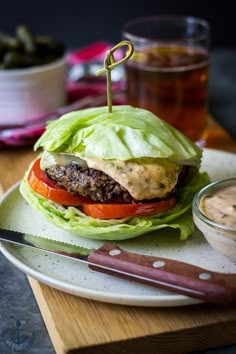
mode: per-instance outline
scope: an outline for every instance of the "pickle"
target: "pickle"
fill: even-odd
[[[4,32],[0,32],[0,69],[10,69],[23,68],[47,64],[57,60],[62,57],[65,52],[65,48],[63,44],[57,41],[53,37],[47,36],[35,36],[27,26],[22,24],[16,27],[16,38]]]
[[[1,32],[0,33],[0,45],[2,45],[10,49],[16,49],[20,47],[20,43],[17,38],[15,38],[5,33]]]
[[[27,54],[11,51],[6,53],[3,58],[3,64],[4,64],[6,68],[10,69],[17,68],[21,68],[30,67],[32,66],[39,65],[39,60],[35,57],[27,55]]]
[[[17,27],[16,32],[17,37],[22,44],[26,52],[31,54],[36,52],[36,47],[34,42],[34,38],[31,32],[28,27],[24,25],[21,25]]]

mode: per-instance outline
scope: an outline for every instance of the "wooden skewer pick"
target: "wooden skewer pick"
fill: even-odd
[[[107,96],[108,112],[111,113],[112,111],[112,93],[111,76],[111,72],[114,68],[128,60],[133,54],[134,50],[133,44],[130,42],[126,40],[120,42],[111,49],[111,50],[107,51],[106,56],[104,60],[104,67],[96,72],[97,76],[105,72],[107,77]],[[115,51],[124,46],[128,46],[128,50],[126,54],[123,58],[116,62],[113,54],[114,54]]]

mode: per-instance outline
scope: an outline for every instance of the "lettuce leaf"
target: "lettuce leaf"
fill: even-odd
[[[145,216],[126,217],[121,219],[101,220],[92,218],[85,215],[77,207],[66,207],[48,200],[36,193],[29,187],[26,175],[20,186],[20,191],[25,200],[30,204],[33,209],[44,217],[50,222],[58,226],[77,234],[82,237],[104,240],[121,240],[133,238],[158,229],[168,227],[174,228],[179,230],[181,239],[185,240],[193,233],[194,227],[192,217],[190,211],[193,198],[196,192],[210,181],[207,173],[199,173],[196,168],[192,168],[189,174],[188,179],[186,184],[178,189],[177,198],[177,203],[175,208],[166,212],[153,215]]]
[[[102,159],[113,159],[126,160],[147,157],[171,159],[183,164],[199,166],[202,153],[202,150],[180,132],[150,112],[146,110],[129,106],[113,106],[113,113],[109,113],[106,106],[102,107],[90,108],[65,114],[58,120],[49,122],[46,130],[36,143],[34,147],[36,151],[40,147],[53,152],[62,152],[77,153],[82,157],[94,157]]]

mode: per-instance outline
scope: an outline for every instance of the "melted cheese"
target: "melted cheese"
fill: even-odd
[[[181,168],[178,164],[165,160],[161,159],[147,158],[136,160],[120,161],[122,160],[102,160],[94,158],[85,158],[86,161],[89,168],[100,170],[104,172],[111,177],[121,185],[126,188],[134,199],[140,200],[165,197],[169,192],[173,190],[177,182],[179,173]]]
[[[102,171],[108,175],[125,188],[126,188],[134,199],[139,200],[158,198],[163,198],[174,189],[178,179],[178,176],[181,170],[181,166],[173,162],[164,159],[148,158],[124,161],[118,160],[104,160],[93,158],[83,158],[82,160],[78,154],[53,153],[45,151],[44,152],[41,159],[41,167],[44,171],[48,167],[56,164],[65,165],[73,162],[80,164],[84,167],[88,167]]]

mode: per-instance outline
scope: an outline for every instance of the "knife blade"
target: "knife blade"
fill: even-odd
[[[111,243],[107,243],[96,249],[90,249],[44,238],[11,230],[0,229],[0,241],[7,242],[32,248],[66,257],[72,258],[78,261],[87,263],[90,269],[115,276],[143,283],[147,285],[168,290],[176,293],[185,295],[216,304],[223,305],[231,305],[236,304],[236,274],[232,274],[215,272],[193,265],[187,263],[161,257],[150,256],[129,252]]]

